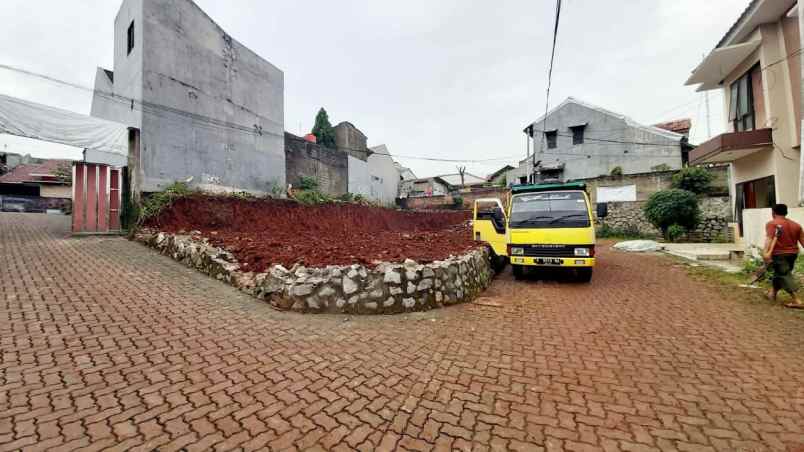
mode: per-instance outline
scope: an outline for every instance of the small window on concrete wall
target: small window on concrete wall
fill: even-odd
[[[127,54],[131,53],[134,47],[135,37],[135,28],[134,21],[132,21],[129,26],[127,32]]]
[[[573,145],[584,144],[584,131],[587,124],[580,124],[582,125],[570,126],[570,130],[572,131]]]
[[[545,131],[544,134],[546,141],[548,150],[549,149],[553,149],[557,147],[557,133],[556,129],[551,131]]]

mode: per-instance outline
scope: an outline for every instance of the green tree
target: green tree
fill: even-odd
[[[707,193],[710,189],[714,177],[711,172],[701,167],[687,167],[673,175],[672,182],[673,188],[689,191],[698,194]]]
[[[674,225],[677,225],[691,231],[697,226],[700,216],[700,211],[698,205],[698,200],[695,194],[686,190],[674,189],[665,190],[659,191],[650,196],[643,209],[646,219],[656,227],[661,230],[664,236],[667,237],[669,228]]]
[[[326,110],[322,107],[316,115],[315,122],[312,132],[316,137],[317,143],[330,148],[336,148],[335,139],[335,131],[329,120]]]

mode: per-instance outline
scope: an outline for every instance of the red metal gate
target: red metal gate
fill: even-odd
[[[122,202],[121,195],[121,169],[102,164],[75,162],[73,168],[73,202],[72,233],[77,234],[98,234],[119,232],[121,228],[120,207]]]

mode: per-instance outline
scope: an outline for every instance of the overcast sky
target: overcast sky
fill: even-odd
[[[234,37],[285,72],[285,129],[296,134],[309,131],[319,107],[325,106],[333,124],[347,119],[367,134],[370,146],[385,143],[392,154],[453,159],[502,159],[494,162],[466,163],[467,171],[483,176],[525,155],[523,127],[543,114],[554,5],[554,0],[410,0],[406,1],[344,0],[336,2],[321,0],[197,0],[198,5]],[[693,119],[693,143],[707,139],[704,97],[683,84],[692,69],[709,52],[746,6],[749,0],[564,0],[550,102],[551,108],[570,95],[626,115],[646,124],[684,117]],[[113,23],[120,0],[1,0],[0,17],[7,18],[0,30],[0,63],[13,65],[92,87],[96,66],[113,67]],[[0,71],[0,92],[88,114],[91,94]],[[79,150],[0,135],[0,149],[46,157],[81,158]],[[420,176],[454,172],[456,164],[397,158]],[[712,134],[722,131],[722,96],[717,91],[710,94]]]

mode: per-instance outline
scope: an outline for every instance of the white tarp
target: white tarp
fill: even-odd
[[[612,247],[618,250],[629,252],[654,252],[663,248],[658,242],[650,240],[632,240],[630,241],[618,242]]]
[[[601,203],[610,202],[637,201],[636,192],[636,185],[626,185],[628,186],[606,187],[597,187],[596,202]]]
[[[4,133],[72,146],[122,156],[128,156],[128,129],[126,125],[113,122],[4,95],[0,95],[0,133]]]

